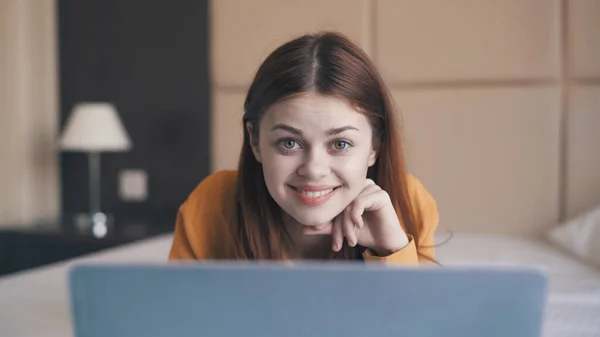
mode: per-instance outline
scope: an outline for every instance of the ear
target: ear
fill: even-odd
[[[260,163],[262,163],[262,161],[259,148],[259,142],[258,137],[255,137],[254,132],[254,126],[252,122],[247,122],[246,125],[247,133],[248,131],[250,145],[254,154],[256,160]]]
[[[381,143],[379,139],[374,139],[371,151],[369,155],[368,162],[368,166],[370,167],[374,165],[377,159],[379,151],[380,146],[380,142]]]

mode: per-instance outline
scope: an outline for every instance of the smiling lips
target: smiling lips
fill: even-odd
[[[291,189],[301,202],[307,205],[311,206],[315,206],[323,204],[331,198],[340,186],[318,186],[304,185],[296,186],[286,185]]]

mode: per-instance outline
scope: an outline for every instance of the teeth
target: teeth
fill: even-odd
[[[307,191],[299,190],[301,193],[311,198],[317,198],[328,194],[332,192],[334,190],[332,189],[327,189],[329,190],[317,191]]]

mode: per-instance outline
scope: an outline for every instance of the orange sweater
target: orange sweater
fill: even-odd
[[[227,246],[231,239],[227,218],[235,209],[235,192],[237,177],[237,171],[219,171],[209,176],[200,183],[181,206],[177,216],[173,241],[169,256],[169,260],[190,259],[228,259]],[[365,260],[416,264],[420,259],[417,254],[417,248],[421,254],[434,259],[434,236],[438,221],[438,214],[436,202],[419,181],[414,176],[409,176],[408,183],[412,202],[421,219],[419,244],[416,245],[411,235],[409,235],[409,244],[402,249],[388,256],[381,257],[375,255],[367,250],[364,256]]]

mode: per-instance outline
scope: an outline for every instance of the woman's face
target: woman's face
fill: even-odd
[[[318,226],[329,222],[340,213],[358,196],[364,186],[368,168],[374,164],[376,159],[376,147],[373,141],[373,132],[367,117],[352,109],[348,101],[339,98],[311,93],[279,102],[266,111],[259,126],[259,140],[251,139],[256,159],[262,164],[266,185],[272,197],[285,212],[302,225],[311,226]]]

